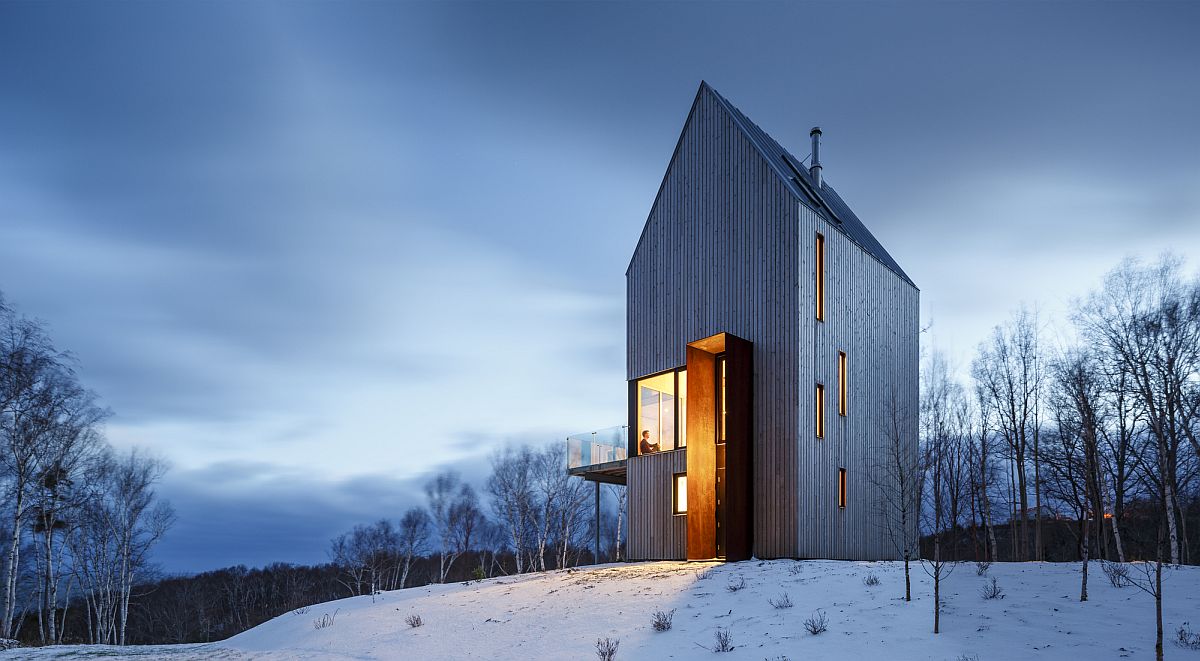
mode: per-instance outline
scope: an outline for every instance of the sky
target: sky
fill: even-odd
[[[550,443],[573,433],[621,424],[624,416],[624,272],[700,80],[705,80],[802,159],[812,125],[822,126],[824,174],[920,288],[927,338],[963,366],[992,327],[1025,304],[1056,320],[1125,256],[1153,259],[1169,250],[1200,263],[1200,5],[1162,2],[532,3],[133,2],[0,3],[0,293],[77,356],[81,378],[113,411],[105,432],[115,447],[146,446],[173,465],[160,488],[180,517],[156,557],[167,572],[189,572],[235,564],[324,561],[329,538],[356,523],[399,516],[441,466],[482,481],[490,454],[507,443]]]

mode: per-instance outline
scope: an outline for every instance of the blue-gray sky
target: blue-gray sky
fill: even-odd
[[[158,558],[169,571],[190,571],[236,563],[322,560],[327,537],[357,522],[401,513],[431,469],[447,463],[479,477],[489,452],[507,442],[547,442],[573,432],[621,423],[623,415],[624,271],[699,81],[705,79],[801,157],[811,125],[823,126],[826,176],[922,289],[923,315],[938,343],[964,362],[985,332],[1024,300],[1053,317],[1126,254],[1200,256],[1200,7],[1192,3],[454,3],[9,3],[0,4],[0,290],[20,309],[47,322],[59,344],[77,353],[83,378],[115,412],[106,431],[114,445],[148,445],[175,465],[163,486],[181,516]]]

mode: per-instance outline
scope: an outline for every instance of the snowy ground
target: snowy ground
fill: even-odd
[[[913,603],[902,601],[903,571],[899,562],[752,561],[722,565],[670,562],[628,564],[487,580],[479,583],[423,587],[320,604],[300,613],[289,613],[221,643],[137,648],[64,647],[0,652],[0,661],[15,659],[165,658],[173,661],[269,659],[595,659],[596,638],[609,637],[621,640],[616,659],[828,659],[949,660],[977,656],[980,661],[1067,659],[1077,661],[1154,657],[1153,599],[1135,587],[1113,588],[1094,562],[1088,603],[1079,603],[1078,564],[996,564],[989,571],[1006,593],[1004,599],[984,600],[978,592],[989,578],[976,576],[974,563],[960,564],[944,582],[943,634],[932,635],[931,581],[917,564],[913,568]],[[1200,652],[1177,648],[1170,642],[1174,631],[1186,620],[1200,627],[1200,568],[1186,567],[1166,573],[1164,615],[1168,658],[1200,659]],[[802,625],[817,608],[826,611],[829,631],[814,637]],[[673,629],[659,634],[649,624],[654,611],[676,609]],[[717,628],[728,628],[736,649],[724,655],[710,651]],[[794,607],[774,610],[767,601],[787,592]],[[404,619],[418,613],[425,625],[410,629]],[[862,581],[869,572],[878,575],[881,585],[868,587]],[[329,614],[333,626],[317,629],[313,622]],[[741,580],[746,587],[733,593],[728,587]],[[701,571],[711,567],[709,578],[698,578]]]

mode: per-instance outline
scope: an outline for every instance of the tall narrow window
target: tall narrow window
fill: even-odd
[[[686,514],[687,510],[687,486],[686,473],[681,473],[673,475],[673,515]]]
[[[824,386],[821,384],[816,384],[815,423],[815,432],[817,438],[824,438]]]
[[[847,381],[848,377],[847,360],[847,356],[845,352],[839,352],[838,361],[839,395],[839,414],[846,417],[848,409],[848,388]]]
[[[847,497],[847,477],[845,468],[838,468],[838,507],[843,509],[846,507]]]
[[[726,398],[726,358],[723,356],[718,359],[720,370],[719,378],[720,382],[719,387],[719,417],[719,438],[718,442],[722,443],[726,442],[727,399]]]
[[[824,303],[825,265],[824,236],[816,233],[815,276],[815,311],[816,319],[820,321],[824,321]]]
[[[681,448],[686,446],[687,394],[687,373],[685,369],[677,372],[677,391],[678,395],[677,406],[678,421],[676,426],[678,435],[677,446]]]

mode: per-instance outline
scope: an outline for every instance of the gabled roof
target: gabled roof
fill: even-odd
[[[802,163],[708,84],[702,81],[699,93],[710,92],[729,113],[735,123],[801,202],[815,211],[844,233],[847,237],[909,284],[915,286],[913,282],[830,185],[824,180],[818,192],[808,170]]]
[[[796,198],[828,221],[861,248],[910,285],[917,287],[831,186],[825,180],[818,192],[808,170],[802,163],[708,84],[702,81],[672,156],[671,163],[676,160],[688,124],[702,96],[708,93],[719,102],[739,129],[781,179]],[[657,194],[661,195],[670,172],[670,165]],[[645,226],[638,243],[639,248],[647,230]]]

